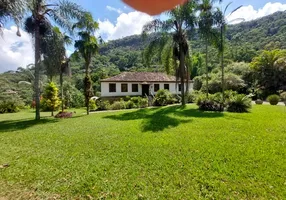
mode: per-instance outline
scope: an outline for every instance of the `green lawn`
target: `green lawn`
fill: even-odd
[[[65,199],[213,199],[286,199],[286,106],[254,106],[251,113],[242,114],[226,113],[203,113],[198,111],[196,106],[190,105],[183,109],[176,106],[126,111],[98,113],[86,117],[80,109],[74,118],[61,120],[45,117],[39,124],[33,121],[34,114],[28,111],[20,113],[0,115],[0,164],[9,163],[9,167],[0,169],[0,199],[46,199],[50,198]]]

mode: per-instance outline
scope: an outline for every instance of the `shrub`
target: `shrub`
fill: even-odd
[[[193,92],[188,93],[187,99],[187,103],[192,103],[196,102],[196,95],[197,97],[196,92],[197,92],[199,91],[195,91]]]
[[[235,95],[231,98],[230,99],[229,103],[228,101],[227,111],[231,112],[235,112],[239,113],[248,112],[251,107],[251,99],[247,96],[243,94],[237,94],[239,95]]]
[[[71,112],[60,112],[54,117],[57,118],[71,118],[73,115],[73,113]]]
[[[110,107],[111,110],[118,110],[125,109],[126,108],[125,103],[122,99],[121,101],[115,101]]]
[[[130,100],[126,102],[125,105],[126,109],[128,109],[137,108],[136,104],[132,101]]]
[[[284,102],[286,102],[286,90],[284,93],[283,91],[280,95],[281,100]]]
[[[97,109],[96,102],[94,100],[90,99],[89,102],[89,110],[93,111]]]
[[[171,101],[172,97],[171,93],[167,90],[158,90],[158,91],[155,96],[154,103],[154,105],[159,106],[164,106],[166,105]]]
[[[132,101],[135,105],[139,105],[138,104],[141,99],[141,97],[133,97],[129,100]]]
[[[177,94],[172,94],[171,97],[171,99],[169,103],[172,104],[180,103],[181,101],[181,96]]]
[[[211,111],[222,112],[224,109],[223,105],[219,102],[220,101],[215,100],[215,96],[210,94],[208,99],[205,94],[202,94],[198,96],[197,101],[197,105],[198,105],[200,110],[205,111]]]
[[[0,113],[13,113],[21,111],[19,110],[23,108],[24,108],[24,102],[22,100],[18,100],[15,98],[6,98],[8,99],[4,98],[6,99],[0,99]]]
[[[96,102],[97,110],[110,110],[110,105],[109,101],[105,101],[97,100]]]
[[[203,101],[202,99],[198,105],[200,110],[205,111],[211,111],[222,112],[224,110],[222,105],[219,103],[213,100],[208,99],[204,99]]]
[[[145,108],[149,106],[148,103],[148,99],[146,98],[140,98],[140,100],[138,104],[138,107],[141,108]]]
[[[261,99],[257,99],[255,102],[256,104],[261,105],[263,104],[263,101]]]
[[[44,110],[46,110],[46,109],[52,112],[52,117],[53,115],[53,111],[57,110],[60,107],[61,103],[61,102],[58,96],[58,89],[55,83],[54,82],[50,82],[45,88],[45,90],[43,94],[43,98],[41,102],[43,106]]]
[[[267,101],[272,105],[277,105],[280,99],[280,97],[278,95],[274,94],[275,95],[271,95],[267,97]]]

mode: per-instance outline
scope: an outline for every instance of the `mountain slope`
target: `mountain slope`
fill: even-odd
[[[230,43],[237,43],[241,46],[248,44],[251,44],[255,50],[259,50],[264,49],[266,45],[270,43],[274,43],[275,47],[280,48],[286,49],[286,38],[285,40],[286,32],[286,12],[277,12],[273,14],[256,20],[228,26],[227,33],[227,38]],[[105,55],[111,50],[119,49],[130,50],[142,50],[146,44],[143,40],[140,35],[135,35],[127,37],[121,39],[115,40],[109,42],[101,49],[101,53]],[[200,45],[200,42],[195,40],[193,43],[194,49],[198,49]],[[194,38],[198,38],[196,35]]]

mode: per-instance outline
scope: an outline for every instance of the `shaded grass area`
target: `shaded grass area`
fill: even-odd
[[[29,194],[30,198],[83,199],[95,198],[112,199],[282,199],[286,197],[285,185],[286,177],[286,111],[284,106],[255,106],[250,114],[199,112],[195,106],[188,106],[184,108],[176,106],[109,113],[100,113],[87,116],[77,113],[76,118],[60,120],[45,118],[39,123],[35,124],[31,120],[33,116],[28,113],[21,113],[9,115],[0,115],[0,164],[9,163],[9,167],[0,170],[0,197],[7,197],[13,199],[22,195],[24,199]]]

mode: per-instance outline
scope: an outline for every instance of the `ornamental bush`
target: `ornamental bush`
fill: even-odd
[[[227,111],[231,112],[235,112],[239,113],[248,112],[252,105],[251,104],[251,99],[247,96],[243,94],[237,94],[230,98],[227,107]]]
[[[280,99],[280,97],[278,95],[274,94],[272,95],[271,95],[267,97],[267,101],[272,105],[277,105]]]
[[[167,90],[158,90],[155,96],[154,101],[154,105],[157,106],[164,106],[168,104],[172,99],[172,97],[171,93]]]
[[[111,110],[117,110],[126,109],[125,102],[122,100],[118,101],[114,101],[114,102],[110,107]]]
[[[110,110],[110,102],[109,101],[105,101],[97,100],[96,102],[97,110],[100,110],[98,111],[103,110]]]

